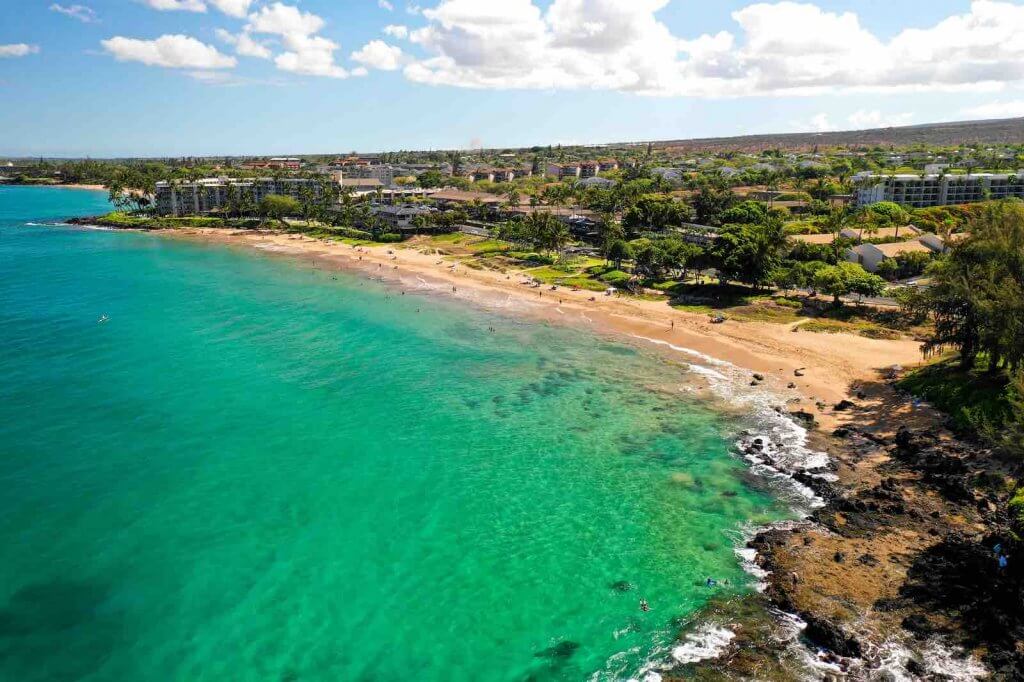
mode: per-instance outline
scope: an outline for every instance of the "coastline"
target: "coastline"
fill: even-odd
[[[916,342],[797,332],[789,325],[734,321],[715,326],[703,315],[673,310],[663,303],[563,289],[532,288],[520,273],[470,269],[438,252],[392,245],[358,247],[296,235],[217,229],[159,230],[160,237],[254,249],[308,261],[316,267],[353,271],[410,290],[425,290],[553,323],[574,325],[650,348],[676,361],[694,360],[701,367],[729,366],[735,379],[745,376],[773,397],[779,412],[791,411],[808,430],[797,447],[828,452],[828,476],[806,471],[825,467],[790,466],[781,455],[792,443],[793,433],[749,434],[736,447],[752,466],[777,470],[814,493],[820,501],[804,521],[751,531],[745,561],[762,572],[764,593],[731,605],[715,605],[727,618],[747,618],[723,635],[721,628],[704,629],[720,641],[703,656],[680,663],[679,669],[651,671],[647,679],[674,679],[674,675],[742,669],[752,674],[782,656],[823,673],[867,675],[881,671],[913,677],[917,670],[969,679],[981,668],[974,658],[962,660],[949,652],[973,648],[966,632],[951,618],[910,635],[908,624],[929,623],[928,599],[903,595],[923,560],[951,536],[983,545],[993,503],[942,494],[948,479],[930,477],[906,451],[904,433],[940,433],[941,448],[963,448],[940,428],[942,415],[897,394],[883,377],[890,366],[915,364],[921,360]],[[816,656],[806,643],[835,653]],[[762,605],[757,616],[750,616],[751,602]]]
[[[0,183],[0,186],[23,187],[37,187],[58,188],[93,191],[107,191],[106,187],[102,185],[94,184],[70,183],[66,184],[48,183]]]
[[[162,236],[209,243],[242,245],[273,253],[313,260],[321,264],[378,275],[407,287],[431,286],[455,289],[450,296],[526,313],[546,320],[582,325],[595,331],[642,342],[678,360],[694,353],[722,361],[764,377],[756,380],[785,400],[800,399],[793,403],[827,428],[836,423],[830,405],[846,398],[853,383],[875,378],[880,372],[894,365],[914,365],[922,360],[918,343],[911,340],[882,340],[850,335],[794,332],[794,326],[751,321],[733,321],[714,325],[706,315],[672,309],[664,303],[569,289],[534,288],[525,283],[527,276],[517,271],[475,270],[447,258],[444,254],[396,245],[353,246],[296,235],[273,232],[232,231],[215,228],[181,228],[158,232]]]

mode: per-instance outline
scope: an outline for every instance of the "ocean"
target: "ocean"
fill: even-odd
[[[735,551],[743,528],[789,518],[792,506],[732,451],[746,420],[684,390],[693,370],[639,346],[474,307],[422,291],[400,292],[358,274],[321,269],[279,256],[152,235],[52,225],[67,217],[105,211],[104,193],[40,187],[0,187],[0,630],[0,680],[272,680],[624,680],[671,659],[677,638],[709,601],[749,592],[754,586]]]

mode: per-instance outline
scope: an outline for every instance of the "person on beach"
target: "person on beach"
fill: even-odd
[[[670,325],[670,329],[673,330],[674,330],[674,326],[675,324],[674,320],[671,320]]]

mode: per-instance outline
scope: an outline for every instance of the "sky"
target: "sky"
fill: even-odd
[[[814,0],[809,2],[725,0],[316,0],[0,0],[0,156],[110,157],[304,154],[599,143],[861,128],[1024,115],[1024,2],[989,0]]]

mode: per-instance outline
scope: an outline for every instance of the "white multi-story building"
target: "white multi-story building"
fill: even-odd
[[[192,182],[163,181],[156,183],[155,202],[157,214],[177,216],[205,214],[225,208],[233,194],[236,201],[245,200],[257,205],[264,197],[271,195],[289,196],[301,200],[310,194],[318,200],[324,193],[324,180],[301,178],[264,178],[237,180],[226,178],[207,178]]]
[[[885,201],[890,201],[914,208],[972,203],[988,199],[1000,199],[1012,197],[1024,197],[1024,174],[996,174],[982,173],[967,175],[953,174],[949,175],[933,174],[883,176],[879,175],[861,176],[860,180],[868,184],[857,191],[856,202],[859,207]]]

